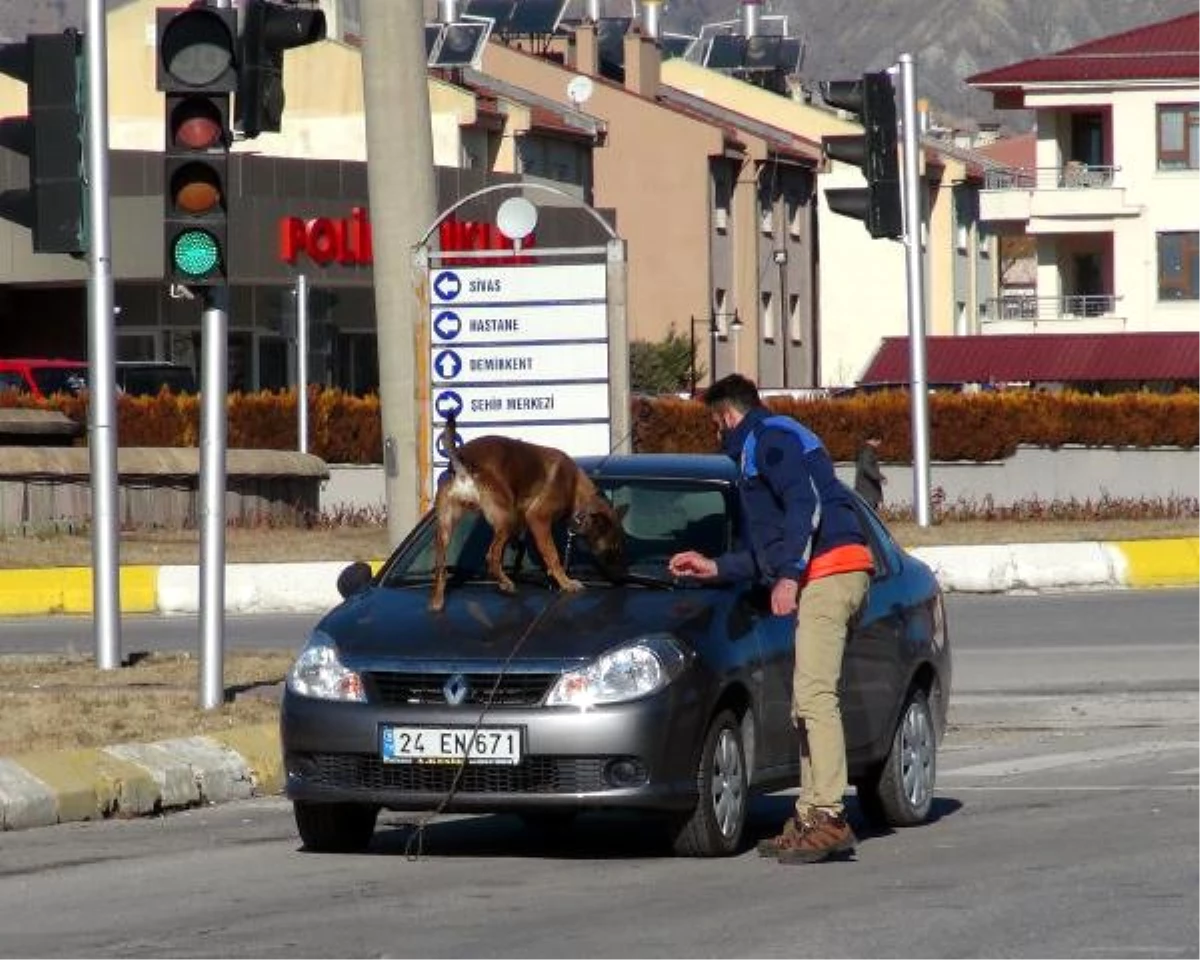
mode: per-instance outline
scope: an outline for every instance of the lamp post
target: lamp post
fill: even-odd
[[[791,338],[791,312],[789,308],[787,288],[787,273],[788,251],[782,248],[774,251],[773,258],[779,269],[779,294],[780,298],[779,317],[780,339],[782,346],[782,388],[789,388],[788,360]]]
[[[697,322],[707,321],[710,344],[709,351],[709,371],[710,381],[715,381],[717,343],[720,330],[719,325],[719,320],[726,316],[730,318],[728,330],[732,333],[740,330],[743,326],[736,308],[732,314],[715,313],[708,317],[699,317],[691,316],[690,321],[690,370],[691,394],[695,396],[697,384],[696,358],[696,343],[695,326]]]

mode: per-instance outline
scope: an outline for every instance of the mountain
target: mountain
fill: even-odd
[[[866,71],[891,66],[903,52],[912,54],[916,62],[919,95],[929,99],[936,119],[946,125],[970,129],[982,122],[1000,123],[1012,131],[1030,129],[1033,115],[1023,111],[993,112],[990,96],[967,88],[965,78],[978,72],[1046,54],[1098,38],[1197,10],[1196,0],[765,0],[763,14],[788,16],[790,33],[807,41],[801,79],[811,87],[823,79],[851,79]],[[32,32],[48,32],[83,24],[86,0],[0,0],[0,37],[16,39]],[[662,27],[671,32],[695,34],[703,23],[739,19],[740,0],[665,0]],[[601,0],[603,15],[628,15],[632,0]],[[567,13],[578,16],[586,0],[571,0]],[[432,16],[437,4],[424,0],[427,15]],[[183,0],[164,0],[163,6],[182,5]],[[107,0],[111,8],[122,0]]]

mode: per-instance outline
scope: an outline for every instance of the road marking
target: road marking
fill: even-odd
[[[1075,785],[1005,785],[990,784],[986,785],[972,784],[960,785],[954,784],[951,793],[978,792],[1049,792],[1053,793],[1072,792],[1084,793],[1095,792],[1128,792],[1134,790],[1141,792],[1167,792],[1194,793],[1200,790],[1200,785],[1135,784],[1083,786]],[[942,795],[943,791],[939,786],[937,793]]]
[[[1154,754],[1188,751],[1194,753],[1200,746],[1197,741],[1164,741],[1155,743],[1138,743],[1092,750],[1065,752],[1049,756],[1026,756],[938,771],[940,775],[955,777],[1002,777],[1026,773],[1041,772],[1058,768],[1133,757],[1143,757]]]

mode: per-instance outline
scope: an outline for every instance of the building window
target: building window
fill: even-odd
[[[1200,232],[1182,232],[1160,233],[1157,238],[1158,256],[1158,279],[1159,301],[1200,300]]]
[[[761,307],[760,314],[761,334],[764,341],[774,341],[776,334],[776,322],[773,295],[769,292],[762,292],[761,297]]]
[[[1158,170],[1178,170],[1197,169],[1200,161],[1200,111],[1196,104],[1172,104],[1158,106],[1157,143]]]

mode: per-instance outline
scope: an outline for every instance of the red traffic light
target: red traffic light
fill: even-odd
[[[171,145],[194,150],[224,148],[226,139],[225,120],[216,104],[210,99],[197,97],[179,100],[173,107],[170,118],[170,129]]]

